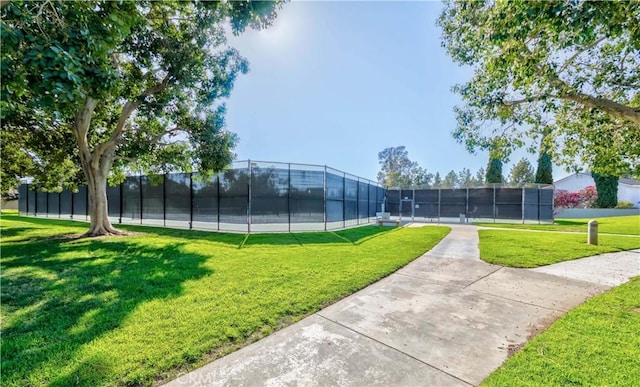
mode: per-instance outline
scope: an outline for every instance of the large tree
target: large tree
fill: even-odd
[[[500,184],[504,182],[504,178],[502,174],[503,164],[502,160],[497,156],[492,155],[489,160],[486,173],[486,179],[487,184]]]
[[[527,139],[538,140],[546,128],[552,128],[553,156],[569,166],[572,162],[560,156],[577,148],[575,138],[586,152],[576,154],[587,164],[589,155],[605,151],[601,144],[606,137],[626,139],[615,143],[617,152],[621,154],[622,162],[604,163],[593,167],[599,172],[613,174],[637,170],[637,161],[640,157],[640,146],[637,137],[640,125],[640,1],[605,2],[589,1],[482,1],[448,1],[438,22],[443,32],[443,44],[455,62],[472,67],[474,74],[470,81],[454,88],[463,98],[465,105],[455,108],[459,123],[453,135],[471,151],[491,148],[494,137],[509,138],[502,144],[505,154],[527,143]],[[589,125],[594,115],[615,123],[602,130],[600,125]],[[571,120],[559,119],[558,114]]]
[[[524,187],[528,183],[534,183],[534,172],[530,162],[526,158],[522,158],[519,162],[514,165],[510,171],[509,176],[509,184],[515,187]]]
[[[107,218],[106,179],[133,170],[155,173],[195,167],[204,173],[221,170],[232,161],[235,136],[225,129],[223,98],[227,97],[238,74],[247,71],[248,65],[238,52],[227,45],[224,27],[228,20],[234,33],[240,33],[248,26],[259,28],[266,26],[273,20],[279,2],[133,1],[48,1],[34,2],[13,0],[2,7],[2,133],[17,139],[16,148],[31,158],[29,162],[18,159],[11,164],[23,163],[43,189],[60,189],[61,182],[85,182],[88,188],[91,223],[88,235],[118,234]]]
[[[549,143],[551,141],[550,130],[548,127],[543,130],[543,135],[540,141],[535,179],[535,183],[542,184],[553,184],[553,171],[552,158]]]
[[[408,152],[404,146],[399,146],[395,147],[389,147],[378,153],[378,158],[380,166],[380,170],[377,175],[378,182],[387,187],[402,187],[402,188],[423,186],[422,187],[430,186],[433,176],[427,170],[419,166],[417,162],[411,161],[409,157]]]

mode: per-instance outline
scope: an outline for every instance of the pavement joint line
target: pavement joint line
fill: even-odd
[[[488,296],[520,303],[526,305],[537,307],[548,310],[564,314],[574,308],[568,309],[557,309],[545,306],[527,302],[507,297],[497,295],[490,293],[480,291],[473,289],[464,289],[466,290],[481,294]]]
[[[501,270],[505,267],[501,266],[496,269],[478,279],[463,287],[463,289],[465,289],[474,284],[484,279],[500,270]]]
[[[428,278],[421,277],[404,273],[396,272],[392,274],[394,274],[401,275],[406,277],[423,281],[428,282],[432,284],[437,285],[442,287],[450,285],[451,284],[445,281],[440,281]],[[452,285],[452,286],[460,289],[464,289],[466,287],[459,285]]]
[[[420,359],[388,344],[387,344],[368,335],[334,320],[322,315],[317,311],[316,315],[330,322],[340,326],[357,334],[391,349],[417,361],[435,370],[443,373],[470,386],[475,386],[474,384],[448,372],[443,370]]]

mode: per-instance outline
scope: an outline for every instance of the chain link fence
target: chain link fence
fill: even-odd
[[[226,171],[205,179],[195,173],[172,173],[153,178],[146,176],[129,176],[119,185],[107,188],[109,218],[116,224],[141,224],[181,228],[249,233],[254,232],[279,232],[332,230],[375,222],[376,212],[380,212],[385,196],[385,190],[375,182],[324,166],[247,160],[236,162]],[[81,185],[76,193],[65,190],[59,193],[36,191],[32,185],[24,184],[19,187],[19,210],[21,214],[67,219],[88,220],[88,209],[89,201],[86,187]]]
[[[553,196],[553,185],[539,185],[521,188],[512,188],[495,185],[480,188],[440,189],[390,189],[386,191],[385,211],[404,220],[438,222],[464,221],[483,222],[509,221],[530,222],[553,222],[554,217]]]

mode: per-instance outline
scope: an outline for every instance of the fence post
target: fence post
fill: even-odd
[[[48,219],[49,215],[49,194],[47,191],[46,196],[46,216]]]
[[[221,201],[220,192],[220,180],[221,172],[216,173],[217,196],[216,194],[217,208],[217,231],[220,231],[220,221],[221,209],[220,205]]]
[[[59,192],[58,195],[58,217],[60,220],[61,216],[61,192]]]
[[[346,228],[346,173],[343,172],[343,228]]]
[[[89,220],[90,216],[89,215],[89,195],[88,184],[85,188],[85,220]]]
[[[538,184],[537,189],[537,213],[538,223],[541,224],[541,219],[540,208],[541,204],[540,192],[540,187]]]
[[[367,210],[366,208],[367,214],[367,223],[370,223],[371,221],[371,215],[370,211],[371,203],[370,204],[371,198],[370,192],[371,190],[371,183],[373,183],[369,180],[367,180]]]
[[[287,199],[288,219],[288,232],[291,232],[291,202],[290,204],[291,198],[291,163],[288,163],[288,178],[287,195]]]
[[[34,190],[34,216],[37,216],[38,210],[38,191],[36,190]]]
[[[166,227],[166,178],[167,174],[165,173],[163,176],[163,226]]]
[[[189,178],[189,183],[190,203],[190,212],[189,225],[189,229],[193,229],[193,172],[190,172]]]
[[[325,164],[323,174],[323,182],[324,202],[324,230],[326,233],[327,229],[327,167]]]
[[[139,210],[140,220],[140,224],[142,224],[143,218],[143,202],[142,183],[142,175],[139,175],[139,180],[138,178],[139,184],[139,188],[138,186],[139,192],[139,206],[140,206]]]
[[[123,206],[123,189],[124,181],[119,184],[119,224],[122,224]]]
[[[522,224],[526,223],[525,222],[525,188],[523,185],[522,190]]]
[[[438,221],[440,224],[441,220],[441,188],[438,188]]]
[[[495,183],[493,183],[493,220],[495,224],[496,222],[496,190]]]
[[[70,190],[69,191],[71,199],[71,204],[70,219],[73,219],[74,211],[75,211],[74,194],[75,193]]]
[[[252,167],[250,159],[248,159],[248,173],[249,177],[248,182],[248,193],[247,214],[247,229],[248,233],[251,233],[251,206],[252,184]]]
[[[465,214],[465,222],[468,223],[469,223],[469,187],[467,187],[466,190]]]
[[[360,212],[360,179],[361,178],[357,177],[356,182],[356,217],[357,225],[361,224],[360,223],[360,216],[359,218]]]
[[[26,207],[26,216],[30,215],[29,214],[29,190],[30,184],[26,184],[26,193],[25,197]]]

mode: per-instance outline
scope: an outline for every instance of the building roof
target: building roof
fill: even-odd
[[[640,181],[632,178],[626,178],[622,177],[620,178],[619,179],[619,183],[622,184],[637,186],[640,186]],[[575,176],[582,175],[587,177],[591,177],[590,173],[581,172],[577,172],[577,173],[572,174],[565,177],[561,179],[554,181],[554,184],[556,184],[574,177]]]

